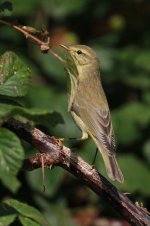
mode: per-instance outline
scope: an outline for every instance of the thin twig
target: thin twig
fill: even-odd
[[[0,23],[1,23],[15,29],[19,31],[27,38],[29,38],[36,42],[37,44],[41,46],[41,49],[43,45],[44,46],[47,48],[47,52],[54,56],[56,58],[63,63],[65,62],[59,55],[52,51],[52,50],[49,45],[49,43],[44,42],[33,35],[31,34],[26,30],[20,26],[15,25],[0,19]]]

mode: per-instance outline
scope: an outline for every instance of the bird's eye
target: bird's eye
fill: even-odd
[[[79,50],[78,49],[77,54],[81,55],[79,54],[82,54],[82,52],[83,51]]]

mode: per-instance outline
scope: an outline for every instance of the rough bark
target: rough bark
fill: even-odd
[[[150,226],[150,217],[148,212],[143,208],[137,206],[129,200],[129,199],[125,194],[121,192],[105,178],[94,168],[78,156],[70,149],[64,146],[59,144],[55,139],[48,136],[38,129],[36,128],[32,128],[28,125],[14,119],[10,119],[4,126],[15,132],[20,138],[28,142],[34,146],[40,153],[33,157],[24,161],[23,169],[28,170],[33,170],[37,168],[41,167],[41,156],[43,156],[44,162],[44,166],[49,168],[52,166],[59,166],[65,169],[86,184],[93,191],[99,196],[103,196],[110,204],[110,205],[114,207],[118,213],[132,225],[135,226]]]

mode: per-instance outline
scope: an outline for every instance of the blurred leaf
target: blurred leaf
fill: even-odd
[[[32,12],[33,14],[33,12],[38,6],[40,2],[39,0],[34,0],[30,1],[28,0],[24,1],[12,0],[11,1],[13,5],[13,16],[24,16],[31,15]]]
[[[47,210],[47,215],[49,215],[49,217],[51,220],[53,226],[77,226],[77,224],[71,219],[71,215],[67,209],[68,208],[64,208],[64,204],[61,205],[60,203],[56,205],[51,205],[51,209],[50,207],[49,212]]]
[[[23,216],[19,216],[19,219],[23,226],[30,226],[28,225],[33,226],[40,226],[42,225],[34,221],[29,218]]]
[[[38,195],[37,197],[36,195],[36,202],[46,211],[44,211],[47,218],[51,223],[54,226],[77,226],[77,224],[73,221],[70,213],[67,207],[64,199],[59,199],[59,201],[51,204],[48,200],[49,199],[44,199],[43,197]]]
[[[12,7],[12,3],[8,1],[4,1],[4,2],[0,4],[0,17],[2,16],[6,16],[4,17],[9,16],[11,15]]]
[[[61,18],[67,16],[72,13],[76,13],[74,14],[81,12],[87,3],[87,0],[73,1],[74,0],[68,1],[70,0],[65,0],[62,2],[61,0],[53,1],[55,0],[48,1],[50,0],[45,0],[41,2],[40,0],[34,0],[31,2],[28,0],[20,2],[21,1],[16,0],[12,0],[12,2],[14,6],[13,15],[18,16],[29,15],[34,12],[37,8],[43,8],[46,13],[49,14],[55,18]]]
[[[39,63],[43,69],[43,70],[49,77],[55,79],[53,80],[58,81],[58,84],[66,84],[66,73],[62,64],[63,63],[61,63],[52,56],[48,55],[38,54],[37,55],[36,57]]]
[[[16,216],[13,214],[12,215],[0,216],[0,226],[9,226],[14,220]]]
[[[132,0],[122,1],[119,5],[110,0],[95,1],[51,0],[25,0],[21,1],[17,0],[12,0],[13,8],[13,17],[10,18],[12,23],[26,25],[31,27],[45,25],[50,33],[51,43],[54,48],[57,43],[77,43],[86,44],[93,47],[96,51],[100,60],[100,64],[102,81],[110,103],[113,115],[116,139],[121,145],[119,145],[120,149],[116,151],[119,165],[125,176],[125,184],[115,183],[119,188],[125,192],[136,192],[131,196],[136,200],[140,198],[144,199],[147,209],[149,204],[149,180],[147,167],[149,163],[150,103],[149,73],[150,69],[149,59],[150,35],[149,23],[150,19],[149,6],[149,0]],[[33,108],[47,109],[48,112],[52,113],[51,109],[61,112],[66,124],[58,125],[54,128],[50,128],[50,133],[57,137],[76,137],[81,135],[81,131],[77,127],[67,109],[67,88],[66,84],[67,80],[65,71],[62,64],[48,54],[41,54],[37,45],[15,30],[4,26],[0,26],[0,50],[1,54],[9,49],[14,51],[20,55],[23,60],[32,70],[32,80],[33,86],[24,98],[14,98],[15,102],[24,100],[25,106]],[[71,197],[71,204],[69,194],[62,194],[61,183],[64,171],[60,169],[62,175],[57,171],[58,177],[55,173],[58,169],[46,170],[46,194],[42,193],[41,169],[30,173],[31,177],[29,182],[28,171],[26,179],[22,173],[20,179],[22,186],[17,195],[15,196],[27,202],[34,203],[45,213],[53,226],[73,225],[69,211],[73,211],[73,219],[83,220],[84,216],[74,214],[74,210],[78,209],[80,214],[83,213],[81,209],[84,204],[82,200],[78,200],[79,206],[76,206],[76,202],[75,197]],[[69,141],[69,146],[79,150],[81,155],[91,163],[95,152],[95,145],[92,139],[83,142]],[[14,115],[25,121],[29,113],[27,109],[19,106],[5,112],[5,106],[1,105],[0,112],[4,110],[4,114],[0,113],[0,120],[2,124],[9,116]],[[108,215],[108,207],[106,202],[97,204],[97,200],[87,200],[88,205],[97,205],[98,214],[104,214]],[[20,224],[21,220],[28,225],[39,223],[24,215],[18,216],[18,212],[14,224]],[[96,167],[107,177],[101,154],[97,154]],[[0,188],[2,199],[9,196],[8,191],[1,184]],[[36,117],[30,114],[31,120],[37,119],[37,123],[43,124],[39,111]],[[122,152],[129,152],[130,149],[136,156],[118,156]],[[44,123],[49,126],[53,120],[50,115],[51,122],[45,118]],[[63,179],[63,186],[68,186],[68,177]],[[23,142],[26,146],[26,150],[32,150],[32,147]],[[6,175],[6,183],[14,184],[14,182],[9,180]],[[110,211],[109,216],[110,218],[114,217],[114,213]],[[59,54],[65,57],[65,52],[60,52]],[[69,188],[70,190],[73,184],[70,181]],[[27,190],[28,195],[24,195],[24,190]],[[140,159],[136,158],[141,152]],[[29,155],[34,152],[27,151]],[[61,33],[56,31],[64,31]]]
[[[51,169],[45,169],[45,178],[46,188],[45,195],[49,195],[50,196],[54,195],[57,190],[57,189],[62,182],[62,180],[64,176],[64,170],[61,168],[55,167],[57,168]],[[26,174],[27,175],[27,179],[30,186],[36,191],[37,191],[41,192],[42,188],[42,173],[41,169],[38,169]]]
[[[25,65],[23,63],[15,53],[11,52],[5,52],[0,58],[0,94],[2,95],[15,97],[18,96],[23,96],[26,94],[28,90],[30,85],[31,85],[30,74],[29,68]]]
[[[36,87],[33,87],[32,90],[30,90],[26,98],[30,105],[36,108],[44,108],[49,109],[47,108],[53,109],[61,113],[62,116],[64,120],[64,124],[60,124],[55,128],[55,132],[53,129],[53,135],[57,136],[58,137],[76,137],[81,135],[81,133],[76,125],[69,112],[67,112],[67,91],[65,87],[64,90],[65,88],[64,92],[58,89],[59,90],[52,88],[54,87],[46,86],[40,86]],[[53,101],[56,100],[58,101]],[[65,92],[66,90],[66,94]]]
[[[118,50],[116,50],[115,59],[118,59],[120,62],[125,63],[132,63],[132,65],[128,64],[129,65],[126,65],[128,70],[134,66],[136,69],[140,69],[145,70],[149,72],[150,70],[150,66],[149,62],[150,54],[149,50],[142,48],[141,49],[135,45],[131,45],[133,46],[128,46],[121,48]]]
[[[143,49],[140,49],[138,54],[136,55],[134,63],[135,63],[135,66],[139,68],[139,67],[144,70],[146,70],[150,72],[150,65],[149,61],[150,57],[150,51],[146,49],[147,50]]]
[[[22,162],[24,158],[24,152],[23,150],[19,139],[15,134],[8,130],[4,128],[1,128],[0,131],[0,177],[3,183],[12,191],[16,191],[19,185],[19,184],[16,178],[15,177],[17,174],[19,170],[22,165]]]
[[[106,51],[109,51],[114,52],[117,50],[115,49],[114,48],[114,44],[115,46],[118,42],[120,38],[121,37],[117,34],[119,33],[108,33],[110,34],[105,34],[102,36],[98,37],[95,39],[89,42],[93,45],[91,46],[97,46],[97,48],[102,48],[104,49],[105,47]]]
[[[56,18],[60,18],[68,16],[70,14],[77,14],[81,12],[84,8],[86,5],[88,1],[86,0],[75,1],[73,0],[63,0],[65,1],[57,0],[50,0],[52,1],[47,0],[43,0],[42,2],[44,7],[50,14],[51,15]]]
[[[143,152],[146,160],[150,163],[150,140],[149,140],[147,141],[146,141],[143,147],[143,151],[145,152]]]
[[[37,109],[33,108],[30,109],[24,108],[17,106],[5,104],[0,104],[0,122],[4,122],[5,121],[11,117],[20,115],[27,118],[27,119],[35,121],[37,123],[43,124],[48,126],[53,127],[59,123],[63,123],[63,120],[60,114],[54,111],[51,111],[43,109]]]
[[[144,90],[143,94],[143,98],[146,103],[150,104],[150,92],[148,90]]]
[[[130,155],[119,156],[121,157],[117,159],[124,175],[125,180],[123,184],[118,184],[119,187],[125,191],[133,193],[136,192],[140,192],[141,194],[150,195],[150,183],[147,182],[150,181],[150,176],[149,169],[145,163],[139,159],[134,155],[130,154]]]
[[[33,108],[37,108],[42,109],[40,108],[53,109],[59,111],[63,109],[64,107],[64,105],[66,105],[65,107],[67,110],[67,94],[61,92],[63,91],[55,89],[54,88],[53,86],[43,85],[39,85],[41,86],[33,86],[28,93],[27,97],[26,95],[27,104],[29,103]],[[56,100],[58,101],[53,101]]]
[[[136,57],[139,53],[139,51],[137,47],[138,46],[131,45],[133,46],[128,46],[121,48],[120,49],[115,51],[115,53],[114,58],[118,60],[123,63],[133,63]],[[131,65],[128,65],[128,69],[130,66]]]
[[[113,123],[115,132],[118,142],[119,142],[126,145],[142,137],[142,134],[141,129],[144,129],[150,122],[150,115],[149,106],[148,106],[145,104],[140,103],[136,102],[130,102],[127,104],[125,104],[117,109],[113,111]]]
[[[79,155],[86,161],[90,164],[92,164],[93,160],[94,160],[94,156],[96,151],[96,145],[93,140],[93,139],[89,137],[89,139],[84,141],[79,141],[79,143],[81,146],[78,151],[79,151]],[[96,161],[94,165],[97,167],[98,167],[99,163],[99,155],[101,155],[98,151],[98,157],[97,155]]]
[[[125,76],[123,79],[125,83],[133,87],[138,88],[145,89],[145,90],[150,88],[150,78],[148,74],[147,75],[143,73],[144,74],[134,74]]]
[[[25,226],[27,225],[27,222],[33,223],[28,225],[31,225],[36,226],[40,225],[45,226],[50,226],[50,225],[46,219],[41,213],[41,212],[36,209],[33,207],[19,201],[14,199],[8,199],[3,202],[6,206],[10,207],[15,210],[16,216],[21,216],[21,220]],[[28,222],[27,220],[28,217]]]
[[[109,48],[104,48],[97,46],[93,46],[93,47],[95,50],[97,54],[99,59],[100,59],[100,63],[102,70],[106,71],[110,71],[112,70],[114,65],[113,58],[113,50]]]

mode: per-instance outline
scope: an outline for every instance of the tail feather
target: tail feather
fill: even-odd
[[[115,157],[115,155],[102,154],[104,161],[107,172],[108,175],[111,180],[116,180],[122,183],[123,183],[124,179],[124,178],[119,166]]]

